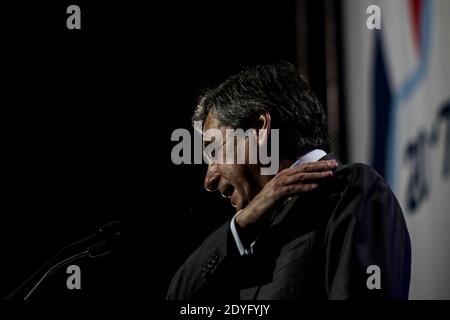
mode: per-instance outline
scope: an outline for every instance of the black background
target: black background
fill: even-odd
[[[65,269],[47,280],[33,299],[55,301],[71,299],[116,301],[163,300],[172,275],[187,256],[206,236],[233,214],[229,204],[216,194],[208,194],[203,188],[204,165],[174,166],[170,160],[170,152],[175,143],[169,140],[175,128],[190,128],[190,118],[201,89],[213,86],[245,65],[283,60],[297,63],[295,1],[220,1],[146,3],[77,0],[67,1],[20,3],[3,8],[2,30],[4,46],[1,119],[2,125],[2,252],[1,295],[5,296],[61,247],[90,233],[106,222],[120,219],[123,229],[123,241],[112,255],[93,260],[81,260],[82,290],[69,291],[65,286]],[[323,63],[317,55],[310,55],[311,85],[324,102]],[[81,30],[66,30],[66,7],[75,3],[81,7]],[[311,50],[321,50],[322,29],[310,28]],[[308,23],[314,26],[316,17],[310,15]]]

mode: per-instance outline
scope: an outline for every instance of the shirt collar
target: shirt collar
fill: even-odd
[[[293,165],[290,167],[294,167],[308,162],[316,162],[327,154],[324,150],[320,149],[314,149],[301,157],[295,161]]]

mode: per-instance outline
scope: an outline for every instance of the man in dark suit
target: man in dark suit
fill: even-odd
[[[227,79],[222,85],[208,92],[202,97],[194,115],[194,121],[203,121],[202,131],[214,128],[223,131],[230,128],[255,129],[258,133],[258,145],[269,144],[268,136],[273,129],[279,130],[279,169],[275,175],[263,175],[260,170],[265,165],[247,162],[234,164],[211,161],[205,179],[205,187],[210,191],[218,190],[224,197],[228,197],[237,211],[236,215],[213,233],[203,243],[186,261],[174,276],[167,294],[167,299],[397,299],[407,299],[410,279],[410,239],[401,209],[394,195],[382,178],[371,168],[362,164],[341,165],[329,150],[327,123],[323,109],[317,99],[292,65],[287,63],[253,67]],[[249,153],[248,143],[241,146]]]

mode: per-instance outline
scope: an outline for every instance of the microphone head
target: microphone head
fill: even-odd
[[[99,228],[98,233],[99,238],[108,240],[109,239],[120,236],[122,231],[121,229],[120,222],[118,221],[113,221],[104,225]]]

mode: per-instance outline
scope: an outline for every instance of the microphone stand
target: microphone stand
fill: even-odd
[[[27,300],[36,290],[43,281],[62,266],[73,261],[86,256],[93,258],[101,256],[110,253],[110,243],[113,238],[117,238],[121,233],[120,224],[118,221],[113,221],[103,226],[95,233],[80,240],[66,246],[60,250],[51,258],[47,261],[36,271],[22,283],[11,293],[5,298],[6,302],[18,296],[19,292],[24,291],[26,294],[23,300]],[[83,246],[83,248],[86,248],[87,244],[93,242],[93,240],[97,240],[96,244],[91,245],[85,249],[70,256],[62,259],[60,256],[64,253],[77,247]],[[39,278],[39,280],[30,290],[26,290],[26,287],[36,278],[44,272],[44,270],[48,270]],[[60,260],[59,261],[55,263],[56,260]]]
[[[85,251],[78,253],[67,258],[59,262],[50,268],[40,279],[24,298],[23,300],[26,301],[33,293],[43,281],[45,278],[49,276],[55,271],[65,264],[71,262],[80,258],[88,255],[89,251],[85,249]]]

